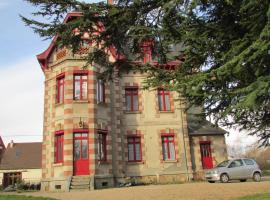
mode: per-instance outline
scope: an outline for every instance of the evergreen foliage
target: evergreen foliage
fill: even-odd
[[[132,0],[120,0],[114,6],[103,3],[85,3],[75,0],[25,0],[40,9],[34,15],[50,17],[47,23],[42,22],[22,17],[23,21],[42,37],[49,38],[59,34],[63,45],[70,46],[75,51],[79,47],[83,33],[101,31],[100,34],[91,35],[91,39],[101,44],[103,49],[90,53],[87,58],[89,62],[101,63],[107,69],[105,75],[111,76],[116,66],[121,71],[133,68],[148,71],[149,75],[146,81],[149,87],[167,84],[172,89],[180,92],[190,105],[200,106],[205,105],[204,114],[211,117],[218,123],[228,126],[236,126],[253,134],[257,134],[265,146],[270,135],[270,0]],[[152,42],[155,57],[161,65],[171,60],[184,59],[184,62],[171,72],[154,66],[150,63],[137,66],[133,64],[129,54],[140,55],[141,45],[145,40]],[[119,54],[123,55],[126,59],[120,59],[115,63],[108,63],[104,50],[111,45],[115,46]],[[79,11],[83,13],[82,17],[74,19],[66,24],[62,23],[63,18],[69,11]],[[179,44],[184,47],[171,57],[171,48],[173,44]],[[76,35],[72,32],[75,28],[79,28],[80,34]],[[100,26],[105,30],[100,31]]]

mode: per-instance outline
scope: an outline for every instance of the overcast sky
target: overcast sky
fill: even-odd
[[[42,72],[35,56],[45,50],[48,46],[50,41],[44,41],[29,28],[25,26],[19,18],[19,14],[26,16],[30,16],[30,13],[35,9],[22,0],[0,0],[0,22],[1,26],[0,39],[0,90],[1,94],[0,103],[0,134],[6,145],[11,139],[15,142],[23,142],[40,141],[42,140],[43,108],[43,97],[44,87],[43,89],[44,77]],[[245,145],[251,142],[255,139],[245,136],[236,137],[238,131],[230,130],[233,134],[226,138],[228,143],[233,143],[241,139]],[[87,0],[86,2],[91,2],[91,0]]]

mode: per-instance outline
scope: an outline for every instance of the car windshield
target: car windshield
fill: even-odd
[[[230,160],[225,160],[227,161],[224,161],[217,165],[216,167],[226,167],[228,165],[229,161]]]

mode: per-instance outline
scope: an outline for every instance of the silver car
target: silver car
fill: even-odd
[[[255,160],[247,158],[243,158],[239,159],[227,160],[219,164],[214,168],[205,172],[205,177],[208,182],[213,183],[217,181],[221,181],[222,183],[226,183],[230,181],[231,180],[241,180],[239,181],[244,182],[248,179],[252,179],[258,183],[261,179],[261,171],[258,165],[255,161]]]

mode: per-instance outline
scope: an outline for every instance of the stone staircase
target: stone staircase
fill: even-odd
[[[90,190],[94,189],[93,181],[93,177],[89,176],[72,176],[71,179],[70,184],[70,188],[69,186],[70,191],[79,190]]]

